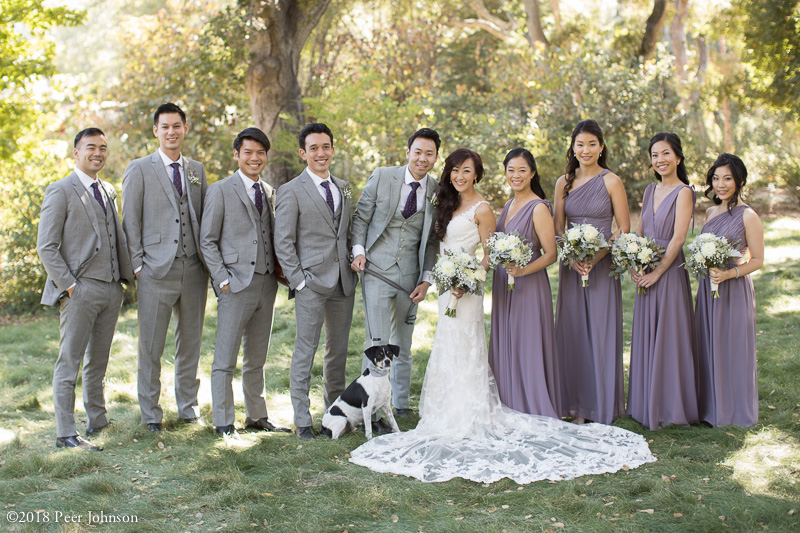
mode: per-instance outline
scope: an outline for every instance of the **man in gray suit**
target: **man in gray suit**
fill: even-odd
[[[75,137],[73,154],[76,162],[74,173],[49,185],[44,196],[38,230],[37,249],[48,276],[40,302],[50,306],[60,305],[60,345],[53,378],[53,397],[56,419],[57,447],[76,447],[99,452],[103,448],[93,445],[78,434],[74,418],[75,386],[81,362],[84,362],[82,382],[84,406],[87,417],[87,435],[92,435],[108,426],[104,396],[104,381],[114,332],[123,298],[121,282],[132,283],[134,278],[125,235],[119,222],[115,203],[116,193],[112,185],[99,179],[98,172],[104,167],[107,151],[107,141],[103,132],[96,128],[86,128]]]
[[[299,134],[300,156],[308,165],[304,172],[279,189],[276,204],[275,250],[291,289],[295,291],[296,337],[290,372],[290,388],[297,436],[303,439],[314,439],[309,398],[311,368],[323,325],[326,333],[323,365],[324,401],[326,409],[345,389],[345,367],[354,300],[356,276],[348,267],[349,258],[348,237],[350,222],[350,186],[345,182],[330,175],[329,168],[334,154],[333,134],[325,124],[313,123],[305,126]]]
[[[394,359],[390,373],[396,417],[407,417],[409,413],[412,366],[411,346],[417,306],[425,297],[430,286],[429,276],[438,252],[438,244],[433,227],[436,218],[435,195],[438,191],[438,181],[428,174],[437,160],[441,142],[438,133],[427,127],[415,132],[408,140],[407,154],[408,164],[400,167],[382,167],[375,170],[367,183],[357,204],[352,223],[353,262],[351,266],[356,272],[368,270],[362,279],[363,297],[367,319],[366,345],[391,343],[400,346],[399,356]],[[392,430],[381,418],[376,429],[381,433]],[[367,275],[374,271],[378,276]]]
[[[218,301],[217,337],[211,374],[213,421],[216,431],[222,435],[236,435],[232,382],[240,345],[243,339],[242,384],[244,395],[247,428],[266,431],[289,430],[275,427],[268,419],[265,397],[264,366],[268,350],[273,319],[273,308],[277,290],[277,266],[273,246],[274,217],[270,201],[272,188],[258,178],[266,164],[270,141],[259,128],[247,128],[238,135],[233,143],[234,157],[240,170],[227,178],[211,185],[208,189],[200,234],[200,245]]]
[[[171,316],[175,316],[175,391],[178,416],[188,423],[197,421],[197,396],[199,385],[197,374],[208,283],[208,275],[202,262],[199,234],[207,183],[203,164],[181,155],[182,142],[188,130],[185,113],[176,104],[168,103],[160,106],[155,113],[153,131],[161,146],[155,153],[129,163],[123,176],[122,218],[134,270],[137,277],[139,332],[138,361],[138,394],[142,421],[154,432],[161,432],[163,412],[159,402],[161,390],[161,358],[165,347],[167,331]]]

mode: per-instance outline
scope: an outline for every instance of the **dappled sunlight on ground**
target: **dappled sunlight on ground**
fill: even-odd
[[[776,486],[784,484],[795,486],[796,482],[796,474],[800,469],[800,442],[790,434],[773,427],[765,427],[760,432],[751,434],[746,438],[744,446],[726,459],[722,464],[733,469],[733,478],[749,492],[773,496],[782,496],[775,491]]]
[[[14,432],[0,427],[0,445],[4,445],[12,441],[15,436]]]
[[[796,312],[800,307],[800,296],[791,296],[787,294],[784,294],[769,300],[769,305],[764,308],[764,312],[772,316],[776,316],[780,314]]]

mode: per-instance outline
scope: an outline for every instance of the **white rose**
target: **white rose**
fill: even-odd
[[[700,252],[705,258],[709,258],[713,257],[716,252],[716,247],[714,243],[710,242],[707,242],[702,244],[700,248]]]
[[[640,262],[644,264],[649,263],[652,259],[652,251],[646,248],[641,250],[638,254],[638,258]]]
[[[699,252],[695,252],[693,256],[696,263],[700,265],[704,264],[705,260],[704,256]]]
[[[517,262],[521,261],[523,257],[522,251],[518,248],[514,248],[510,253],[510,257],[512,261]]]
[[[584,237],[590,241],[594,240],[599,236],[599,232],[594,226],[590,225],[585,225],[583,232]]]
[[[625,247],[626,252],[630,254],[634,254],[638,253],[640,249],[639,244],[639,243],[633,240],[628,242],[626,248]]]
[[[569,229],[566,233],[567,239],[571,241],[575,241],[579,239],[581,235],[581,228],[577,226],[573,226],[573,227]]]
[[[455,273],[455,265],[452,261],[448,260],[440,261],[439,271],[445,276],[453,276]]]
[[[479,269],[475,271],[475,279],[480,282],[485,282],[486,278],[486,272],[483,268],[479,268]]]

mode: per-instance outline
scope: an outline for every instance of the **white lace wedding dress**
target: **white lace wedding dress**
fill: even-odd
[[[522,484],[544,479],[553,480],[569,479],[584,475],[614,472],[625,467],[633,468],[655,460],[642,436],[620,428],[599,424],[576,425],[551,418],[520,413],[501,404],[489,365],[484,326],[483,296],[467,294],[460,299],[454,319],[444,315],[450,292],[439,296],[439,319],[421,393],[419,425],[413,430],[376,437],[352,451],[350,461],[378,472],[401,474],[429,482],[439,482],[458,477],[484,483],[494,482],[506,477]],[[474,220],[477,205],[452,219],[439,249],[464,249],[474,255],[481,238]]]

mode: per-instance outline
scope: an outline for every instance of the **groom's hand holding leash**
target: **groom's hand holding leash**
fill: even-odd
[[[364,270],[366,265],[366,259],[364,255],[360,254],[355,257],[351,263],[351,269],[356,272],[360,272]]]
[[[409,296],[414,304],[418,304],[424,299],[431,284],[426,281],[421,282]]]

